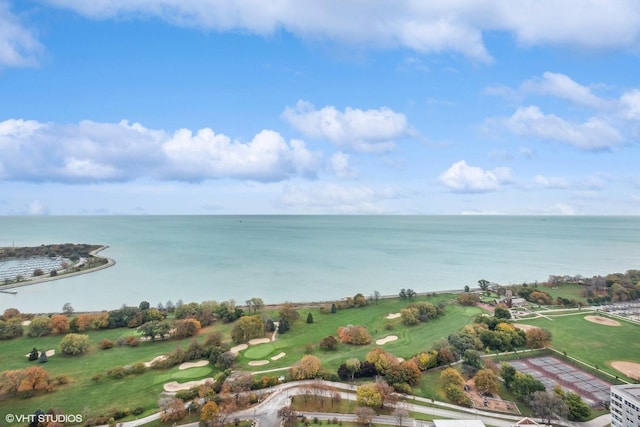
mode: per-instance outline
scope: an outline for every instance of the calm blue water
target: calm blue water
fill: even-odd
[[[367,296],[377,290],[383,294],[396,294],[402,288],[411,288],[419,292],[460,289],[467,285],[475,287],[479,278],[506,284],[546,280],[550,274],[577,274],[589,276],[640,268],[640,217],[630,217],[392,216],[107,216],[103,217],[0,217],[0,246],[28,246],[57,243],[80,243],[105,244],[111,247],[102,254],[116,260],[117,266],[91,274],[19,288],[17,295],[0,294],[0,311],[13,306],[24,312],[60,311],[64,303],[70,302],[76,310],[118,309],[122,304],[137,305],[144,299],[153,304],[181,299],[185,302],[234,299],[240,303],[251,297],[261,297],[267,303],[287,301],[311,301],[335,299],[361,292]]]

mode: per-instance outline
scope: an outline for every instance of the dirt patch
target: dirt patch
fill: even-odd
[[[615,361],[611,363],[612,367],[627,376],[634,379],[640,380],[640,363],[629,362],[623,361]]]
[[[155,362],[158,362],[166,360],[169,357],[166,355],[161,355],[156,357],[150,361],[146,362],[144,362],[145,367],[150,368],[148,367],[152,367]]]
[[[585,316],[585,320],[595,323],[608,326],[621,326],[621,324],[617,321],[605,317],[599,316]]]
[[[279,354],[272,357],[271,356],[271,360],[273,360],[274,361],[279,359],[287,355],[286,354],[285,352],[284,352],[283,352],[279,353]]]
[[[401,313],[390,313],[384,318],[389,319],[396,319],[400,317],[401,317]]]
[[[256,338],[258,339],[253,339],[249,341],[250,346],[251,345],[255,345],[267,343],[271,342],[272,341],[268,338]]]
[[[260,366],[265,365],[271,363],[267,360],[260,360],[256,361],[251,361],[247,364],[250,366]]]
[[[531,325],[514,323],[513,326],[526,332],[530,331],[531,330],[540,329],[539,327]]]
[[[168,392],[175,392],[183,390],[187,390],[193,387],[202,385],[209,381],[213,383],[214,379],[210,377],[197,381],[191,381],[183,383],[179,383],[175,381],[167,383],[163,386],[164,390]]]
[[[395,335],[391,335],[384,338],[380,339],[379,338],[376,342],[377,345],[383,345],[390,342],[397,340],[399,338]]]
[[[480,394],[476,388],[474,378],[465,383],[465,392],[467,395],[473,402],[474,407],[482,409],[487,409],[495,411],[507,413],[520,414],[520,412],[515,402],[507,401],[503,400],[499,395],[494,395],[491,397],[486,397]]]
[[[191,362],[185,362],[181,364],[178,368],[179,370],[183,370],[196,367],[200,367],[205,366],[209,364],[209,360],[199,360],[201,361]]]
[[[248,345],[246,344],[240,344],[230,349],[230,352],[236,354],[240,353],[239,352],[248,348]]]

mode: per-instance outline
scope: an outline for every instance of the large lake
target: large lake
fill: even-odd
[[[116,259],[116,266],[94,273],[20,288],[17,295],[0,294],[0,311],[13,306],[24,312],[58,312],[69,301],[76,310],[115,309],[123,304],[137,305],[144,299],[155,305],[181,299],[185,302],[234,299],[241,303],[252,297],[260,297],[266,302],[331,300],[360,293],[370,295],[376,290],[384,294],[397,294],[401,288],[411,288],[419,292],[460,289],[467,285],[474,287],[480,278],[504,284],[546,280],[551,273],[590,276],[640,268],[640,217],[422,216],[80,216],[76,217],[0,217],[0,246],[28,246],[57,243],[85,243],[110,245],[103,255]]]

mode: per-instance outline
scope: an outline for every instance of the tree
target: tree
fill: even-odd
[[[553,392],[537,391],[532,394],[529,403],[534,413],[541,418],[546,419],[546,424],[551,426],[551,419],[555,417],[563,419],[567,417],[569,411],[567,406],[560,396]]]
[[[295,427],[297,420],[297,414],[291,406],[286,406],[280,409],[279,409],[277,413],[278,417],[282,419],[282,427]]]
[[[39,337],[49,335],[51,334],[50,320],[48,316],[41,315],[33,318],[30,323],[27,335],[30,337]]]
[[[464,292],[466,293],[470,292],[470,287],[467,285],[465,285],[464,288]]]
[[[401,315],[402,321],[405,325],[410,326],[415,325],[420,323],[419,314],[418,308],[409,308],[401,309]]]
[[[218,417],[220,411],[218,405],[213,401],[208,401],[202,406],[201,411],[200,417],[201,421],[205,422],[210,426],[214,425],[215,421]]]
[[[337,312],[337,307],[335,303],[332,303],[331,309],[331,313],[334,314]]]
[[[527,399],[534,393],[538,391],[545,391],[546,389],[543,383],[536,379],[530,374],[524,374],[520,372],[516,372],[513,380],[511,384],[511,389],[514,394],[515,395],[523,400]]]
[[[490,282],[484,279],[480,279],[479,281],[478,279],[478,284],[481,290],[485,291],[488,290],[490,283]]]
[[[376,412],[370,407],[359,407],[355,409],[354,413],[356,416],[356,422],[365,425],[371,425],[372,419],[376,416]]]
[[[71,304],[71,303],[68,302],[64,304],[62,308],[63,313],[67,315],[68,316],[72,314],[73,314],[74,310]]]
[[[319,358],[315,356],[311,355],[306,355],[297,363],[291,369],[291,376],[296,380],[310,379],[316,377],[321,368],[321,362]]]
[[[457,301],[460,305],[471,306],[477,304],[480,300],[478,295],[474,293],[466,292],[465,292],[458,294]]]
[[[70,355],[77,355],[85,353],[89,349],[90,345],[90,339],[88,335],[78,334],[74,333],[70,333],[65,336],[62,340],[60,344],[60,349],[63,354]]]
[[[139,309],[145,311],[143,310],[148,310],[150,307],[150,303],[147,301],[141,301],[139,305]]]
[[[464,350],[463,359],[463,363],[475,369],[480,369],[482,366],[482,361],[479,353],[475,350],[471,349]]]
[[[408,410],[403,406],[397,406],[393,411],[391,415],[395,418],[398,426],[403,426],[404,424],[403,425],[404,420],[408,418],[409,414]]]
[[[591,411],[590,407],[586,404],[578,394],[572,392],[568,392],[564,395],[563,399],[568,409],[568,419],[572,421],[577,421],[581,422],[589,419],[591,415]]]
[[[309,311],[306,322],[308,324],[312,324],[314,320],[313,317],[312,313],[310,312]]]
[[[161,410],[160,416],[160,420],[164,422],[178,421],[182,419],[186,414],[186,410],[185,405],[183,400],[175,398],[162,398],[159,402],[159,406]]]
[[[511,390],[515,377],[517,371],[513,366],[509,364],[503,363],[500,370],[500,375],[503,379],[506,387],[509,390]]]
[[[373,300],[375,303],[377,305],[381,297],[381,296],[380,292],[376,290],[373,294]]]
[[[287,320],[291,324],[300,318],[299,312],[295,309],[293,305],[289,303],[285,303],[281,308],[280,313],[280,320]]]
[[[380,347],[376,347],[367,353],[365,360],[375,366],[377,372],[382,375],[385,375],[390,366],[397,363],[397,358],[393,355]]]
[[[444,388],[450,385],[453,385],[462,388],[464,384],[464,379],[460,373],[456,369],[452,368],[446,368],[441,372],[439,380],[439,384]]]
[[[329,351],[333,351],[337,349],[338,347],[339,342],[338,341],[335,337],[331,336],[327,336],[320,342],[319,346],[322,350]]]
[[[357,326],[349,325],[345,327],[339,327],[337,331],[338,336],[340,340],[344,343],[359,345],[365,345],[370,343],[372,339],[367,329],[363,326]]]
[[[347,369],[351,375],[351,381],[354,381],[355,376],[356,372],[360,371],[361,364],[360,360],[356,358],[351,358],[351,359],[346,360],[345,365]]]
[[[245,301],[250,314],[252,308],[253,308],[254,312],[255,313],[263,308],[264,308],[264,303],[262,299],[257,297],[252,298]]]
[[[551,343],[552,335],[549,331],[541,328],[533,328],[526,331],[526,344],[528,348],[543,348],[547,346]]]
[[[498,319],[510,319],[511,315],[510,311],[506,305],[502,304],[500,304],[495,307],[494,313],[494,317]]]
[[[0,320],[0,339],[9,339],[17,337],[22,336],[24,332],[21,319],[18,317],[12,317],[6,321]]]
[[[69,319],[66,315],[62,314],[57,314],[52,316],[50,320],[50,324],[51,332],[55,335],[60,335],[68,333],[70,323]]]
[[[181,319],[174,321],[173,326],[173,336],[178,339],[181,339],[194,336],[199,332],[201,328],[201,324],[198,320],[191,318],[186,319]]]
[[[482,394],[488,394],[492,395],[498,392],[499,380],[496,374],[490,369],[481,369],[475,376],[475,384],[478,390]]]
[[[372,408],[375,407],[383,407],[383,398],[381,393],[379,389],[375,383],[368,383],[357,387],[356,394],[356,401],[359,406],[364,406]]]

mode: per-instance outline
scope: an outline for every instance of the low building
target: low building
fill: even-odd
[[[611,387],[610,400],[611,422],[611,427],[640,427],[640,384],[629,384],[625,385],[616,385]]]

